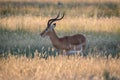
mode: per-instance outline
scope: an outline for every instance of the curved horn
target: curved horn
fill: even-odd
[[[56,18],[50,19],[47,24],[48,25],[50,25],[52,21],[57,19],[59,17],[60,13],[61,12],[59,12]]]
[[[56,19],[55,21],[57,21],[63,19],[63,18],[65,14],[65,12],[64,12],[61,18]]]
[[[61,18],[58,18],[60,14],[60,11],[56,18],[52,19],[51,18],[48,22],[48,25],[52,24],[55,20],[56,21],[60,20],[64,17],[65,13],[65,11],[63,14]]]
[[[61,18],[57,18],[51,21],[50,24],[51,24],[55,21],[61,20],[64,16],[65,14],[64,12]]]

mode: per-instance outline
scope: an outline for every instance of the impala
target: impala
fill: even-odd
[[[64,53],[65,54],[69,54],[67,55],[79,52],[83,55],[83,53],[82,53],[85,49],[86,41],[86,37],[85,36],[81,34],[77,34],[70,36],[65,36],[61,38],[59,38],[56,34],[55,30],[53,29],[57,26],[56,25],[55,21],[59,21],[59,20],[63,19],[64,15],[64,12],[62,16],[62,17],[59,18],[60,14],[61,13],[59,13],[56,18],[50,19],[47,24],[47,28],[40,34],[41,36],[42,37],[49,36],[50,40],[51,40],[52,44],[55,48],[60,50],[62,53],[63,54]]]

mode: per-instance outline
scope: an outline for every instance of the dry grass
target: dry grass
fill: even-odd
[[[9,58],[5,59],[1,59],[0,62],[0,79],[5,80],[105,80],[103,79],[112,80],[116,80],[120,79],[120,59],[114,59],[109,57],[109,59],[104,58],[100,57],[94,57],[94,58],[89,56],[85,58],[79,57],[76,56],[76,57],[71,56],[69,59],[65,56],[58,56],[54,58],[53,57],[49,57],[47,60],[41,59],[38,57],[37,56],[33,59],[28,58],[24,57],[21,57],[9,56]],[[107,78],[105,77],[108,76]]]
[[[60,1],[65,3],[72,2],[86,2],[86,0],[43,0],[45,1],[38,0],[34,0],[36,2],[54,2],[52,3],[60,2]],[[120,2],[119,0],[88,0],[87,2],[91,3],[100,2]],[[3,0],[5,1],[9,1],[20,2],[18,1],[23,2],[33,2],[33,0],[26,0],[27,1],[21,0]],[[0,1],[4,1],[2,0],[0,0]]]
[[[120,22],[120,18],[115,17],[107,18],[99,18],[101,19],[94,18],[90,18],[76,17],[72,18],[66,15],[64,19],[63,20],[58,22],[57,25],[59,27],[56,27],[56,30],[61,31],[75,31],[75,30],[79,31],[83,31],[88,32],[86,31],[101,32],[113,32],[111,33],[119,32],[120,30],[120,26],[119,28]],[[16,30],[18,28],[24,28],[22,29],[33,31],[33,32],[40,31],[46,28],[47,22],[48,21],[50,17],[32,16],[11,16],[9,17],[8,17],[0,19],[0,25],[9,30]]]
[[[120,53],[120,37],[119,39],[120,29],[120,1],[118,0],[87,0],[89,1],[81,0],[43,0],[45,1],[39,0],[25,0],[27,1],[21,0],[0,0],[0,80],[119,80],[120,78],[120,57],[119,59]],[[71,35],[78,33],[85,33],[87,40],[87,46],[86,53],[88,53],[87,57],[73,56],[68,57],[66,56],[61,56],[51,57],[59,52],[55,51],[51,52],[52,47],[50,45],[50,40],[46,38],[47,39],[42,39],[38,34],[46,28],[47,21],[51,18],[55,17],[59,11],[65,11],[66,14],[62,21],[57,22],[57,27],[55,28],[58,36],[62,36]],[[46,60],[41,58],[37,56],[39,52],[35,52],[36,48],[41,54],[48,53],[46,54],[48,58]],[[31,56],[34,51],[35,53],[35,57],[31,59],[24,56]],[[1,53],[5,56],[1,58]],[[14,54],[9,56],[8,53]],[[109,56],[107,59],[105,55]],[[43,45],[45,46],[43,50]]]

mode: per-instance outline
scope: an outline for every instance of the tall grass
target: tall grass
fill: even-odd
[[[80,31],[84,31],[88,32],[86,31],[102,32],[106,32],[119,33],[120,29],[119,25],[120,21],[120,18],[116,17],[106,18],[93,18],[95,17],[91,18],[77,17],[75,17],[73,18],[69,16],[66,14],[63,20],[62,20],[58,22],[57,21],[57,25],[56,30],[59,31],[64,32],[65,30],[68,31],[74,31],[72,30],[76,31],[74,30],[78,31],[76,30]],[[24,29],[30,31],[37,32],[42,30],[46,28],[47,24],[47,21],[51,18],[56,16],[57,14],[51,17],[34,16],[13,16],[2,18],[0,19],[0,23],[1,27],[3,27],[7,29],[14,30],[16,30],[18,28]]]
[[[118,0],[61,0],[41,0],[25,0],[27,1],[21,0],[0,0],[0,80],[57,80],[112,80],[119,80],[120,78],[120,40],[120,1]],[[39,34],[46,28],[47,21],[51,18],[57,17],[56,16],[60,10],[62,15],[63,11],[66,13],[64,18],[61,21],[57,22],[57,26],[55,30],[58,36],[60,37],[72,35],[79,33],[85,35],[87,39],[87,44],[85,52],[84,51],[85,56],[83,57],[77,55],[77,54],[69,56],[59,55],[60,54],[59,50],[54,49],[48,37],[44,38],[45,39],[41,38]]]
[[[103,57],[94,57],[89,56],[85,58],[80,57],[76,56],[70,56],[69,59],[65,56],[58,56],[54,58],[55,57],[49,57],[46,61],[45,59],[41,59],[37,56],[36,55],[34,59],[27,58],[23,56],[21,57],[14,56],[8,55],[10,56],[6,59],[1,59],[0,62],[0,79],[7,80],[26,80],[30,79],[31,80],[62,80],[60,79],[65,80],[119,80],[120,78],[120,68],[119,70],[120,64],[120,59],[117,59],[109,57],[108,59],[107,59]]]
[[[55,29],[56,32],[59,37],[67,36],[72,35],[79,33],[83,34],[85,35],[87,39],[87,43],[86,54],[90,52],[91,53],[99,52],[97,53],[102,54],[104,54],[103,53],[107,55],[111,54],[115,56],[120,52],[120,37],[119,39],[120,31],[120,26],[119,28],[120,23],[120,19],[116,17],[106,18],[89,18],[77,17],[71,18],[71,17],[66,15],[62,21],[57,22],[57,26]],[[29,52],[29,48],[28,48],[30,45],[31,54],[32,52],[33,54],[36,49],[40,51],[38,52],[43,52],[41,48],[43,47],[43,46],[52,48],[52,45],[49,39],[48,38],[42,39],[39,34],[46,28],[47,21],[48,21],[50,17],[44,17],[38,16],[40,17],[32,16],[10,16],[12,17],[8,17],[0,19],[1,29],[0,35],[2,36],[0,42],[1,40],[0,46],[1,44],[1,52],[5,52],[10,50],[13,53],[27,53]],[[45,49],[49,55],[50,54],[47,48],[45,48]],[[15,49],[18,48],[20,49]]]
[[[90,1],[78,0],[74,1],[72,0],[62,1],[64,0],[60,1],[49,0],[43,1],[38,0],[32,1],[30,0],[24,1],[19,0],[15,1],[17,0],[10,1],[12,0],[8,0],[4,1],[0,1],[0,16],[1,14],[3,18],[4,16],[17,15],[24,15],[28,14],[26,15],[44,16],[55,15],[56,12],[60,11],[64,11],[70,14],[67,15],[74,17],[77,16],[94,17],[94,16],[97,17],[108,17],[115,16],[119,17],[120,15],[120,1],[118,0],[89,0]]]

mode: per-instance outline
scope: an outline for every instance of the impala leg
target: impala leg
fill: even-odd
[[[60,50],[60,55],[66,55],[67,53],[68,52],[64,50]]]
[[[82,51],[84,57],[85,55],[85,50],[86,46],[85,43],[82,47]]]
[[[83,56],[84,56],[84,51],[86,46],[87,45],[84,44],[80,45],[80,55]]]
[[[63,56],[64,54],[63,50],[60,50],[60,54],[59,55]]]
[[[67,50],[65,56],[66,54],[69,60],[70,53],[69,55],[69,50],[68,52]]]
[[[59,55],[62,55],[63,53],[62,49],[61,51],[60,49]]]

